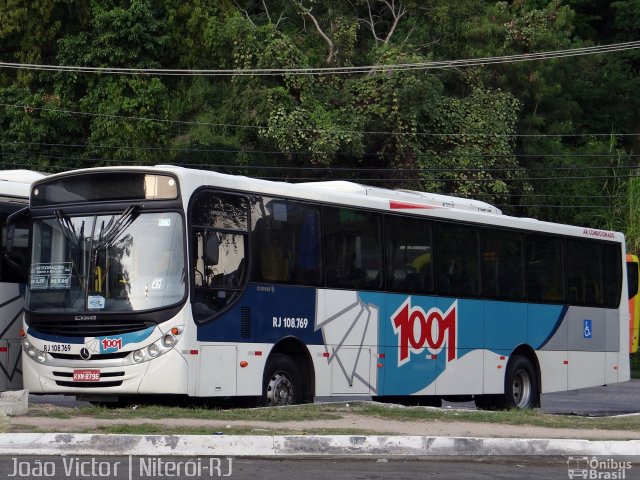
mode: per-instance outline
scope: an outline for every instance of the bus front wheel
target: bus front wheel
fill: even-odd
[[[301,374],[296,364],[290,356],[283,354],[275,354],[269,359],[265,370],[263,394],[263,404],[266,406],[284,406],[302,403],[302,393],[303,387]]]

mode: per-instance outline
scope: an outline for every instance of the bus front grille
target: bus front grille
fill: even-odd
[[[77,388],[90,388],[113,387],[120,386],[124,381],[117,379],[120,377],[124,377],[124,372],[101,372],[101,379],[107,378],[115,380],[88,382],[83,382],[63,380],[59,380],[56,378],[56,384],[59,386]],[[53,376],[65,379],[70,379],[74,376],[72,372],[64,372],[54,371]]]
[[[77,388],[93,388],[116,387],[121,386],[123,382],[121,381],[97,382],[78,382],[60,381],[56,380],[56,385],[64,387]]]
[[[123,358],[129,355],[132,351],[125,351],[123,352],[119,352],[103,354],[94,354],[90,357],[92,361],[119,359]],[[82,361],[86,361],[88,359],[83,359],[80,355],[74,354],[52,353],[50,351],[49,355],[54,358],[64,360]]]

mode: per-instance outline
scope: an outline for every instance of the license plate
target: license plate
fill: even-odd
[[[100,379],[100,370],[90,369],[84,369],[80,370],[73,370],[73,382],[98,382]]]

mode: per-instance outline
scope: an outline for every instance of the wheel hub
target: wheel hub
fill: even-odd
[[[293,382],[284,374],[280,372],[273,375],[271,378],[267,387],[267,403],[271,406],[284,406],[293,404],[294,394]]]
[[[512,392],[515,406],[519,408],[526,408],[530,405],[532,388],[531,379],[527,371],[523,369],[519,369],[514,375]]]

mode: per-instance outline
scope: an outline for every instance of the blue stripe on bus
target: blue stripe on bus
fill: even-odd
[[[72,337],[53,335],[46,334],[35,330],[31,328],[28,328],[27,333],[28,334],[35,338],[46,341],[53,342],[71,344],[84,344],[85,342],[84,337]]]
[[[378,369],[377,394],[400,395],[416,393],[434,383],[453,360],[458,360],[477,350],[488,350],[498,355],[510,356],[517,345],[526,344],[537,350],[556,333],[568,310],[564,305],[553,305],[409,295],[377,292],[354,292],[354,298],[368,309],[376,311],[378,339],[372,353],[382,354],[384,367]],[[350,322],[357,317],[367,322],[368,315],[356,316],[349,305],[333,311],[330,305],[317,305],[317,288],[264,284],[249,284],[241,299],[230,309],[212,321],[198,326],[197,339],[201,341],[274,343],[292,335],[308,345],[324,345],[323,333],[324,323],[334,322],[341,315]],[[403,327],[406,342],[407,327],[415,327],[411,339],[418,347],[401,348],[399,336]],[[436,349],[428,347],[422,325],[414,325],[416,321],[434,327],[428,341],[440,342]],[[325,301],[331,304],[333,295],[344,295],[345,291],[325,290]],[[333,312],[331,318],[316,318],[317,312],[326,310]],[[455,348],[449,346],[449,338],[454,338]],[[455,332],[450,331],[455,323]]]
[[[198,326],[197,341],[244,342],[275,343],[283,338],[294,336],[307,345],[319,345],[324,344],[321,331],[314,331],[314,323],[316,312],[316,288],[294,286],[250,283],[247,287],[240,301],[236,302],[228,311],[211,321]]]
[[[112,353],[121,350],[128,344],[141,342],[147,339],[152,334],[156,327],[152,326],[144,330],[140,331],[123,334],[96,337],[99,345],[101,354],[108,353]],[[103,340],[111,340],[110,344]]]
[[[135,332],[98,337],[94,337],[98,340],[100,347],[100,353],[105,353],[117,351],[126,345],[132,343],[137,343],[147,339],[153,332],[156,326],[151,326],[144,330]],[[33,337],[45,341],[70,344],[84,344],[87,337],[76,337],[49,335],[29,328],[27,333]],[[104,339],[121,340],[121,346],[118,348],[103,348],[103,341]]]
[[[556,331],[564,318],[567,310],[563,305],[548,305],[463,299],[387,294],[384,299],[365,293],[364,301],[375,303],[381,307],[379,337],[380,353],[384,354],[384,378],[378,378],[378,384],[381,388],[378,394],[402,395],[415,393],[433,384],[446,369],[450,361],[449,354],[457,361],[475,350],[486,349],[498,355],[509,356],[518,345],[527,344],[538,349]],[[421,320],[432,316],[433,338],[440,339],[442,325],[448,328],[449,324],[444,322],[445,313],[455,309],[456,326],[455,353],[449,350],[448,335],[442,334],[441,351],[430,349],[426,346],[415,354],[410,345],[404,352],[400,346],[398,328],[394,329],[394,315],[407,301],[411,302],[407,307]],[[422,335],[422,327],[413,323],[408,326],[415,327],[412,340]]]
[[[554,328],[549,332],[548,336],[537,345],[533,343],[535,349],[542,349],[554,336],[558,330],[567,314],[569,307],[568,305],[564,305],[559,315],[559,317],[555,324]],[[541,334],[544,332],[540,329],[539,333]]]

